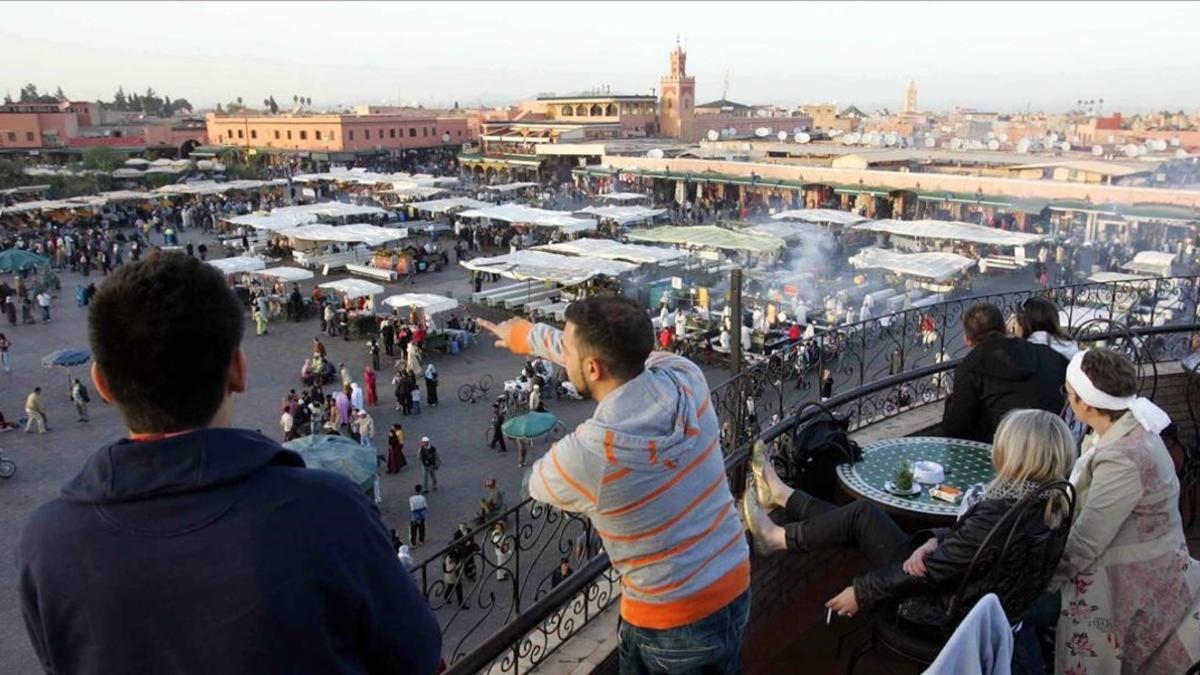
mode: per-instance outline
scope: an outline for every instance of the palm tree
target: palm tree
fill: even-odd
[[[294,104],[298,104],[299,100],[298,99],[298,95],[293,95],[293,102]]]
[[[312,106],[312,101],[311,97],[307,97],[306,101],[306,105]]]
[[[241,106],[243,105],[243,98],[240,96],[238,96],[236,100],[236,101],[240,107]]]

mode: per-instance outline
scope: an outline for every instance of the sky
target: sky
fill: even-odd
[[[1078,99],[1105,99],[1104,110],[1200,109],[1200,49],[1195,49],[1200,2],[1150,2],[878,3],[630,2],[344,3],[303,2],[5,3],[0,22],[0,88],[16,94],[29,81],[48,93],[59,85],[71,99],[110,99],[117,87],[144,92],[147,86],[202,108],[243,97],[251,106],[272,94],[281,104],[296,95],[311,97],[317,107],[366,103],[500,105],[550,92],[567,95],[605,84],[615,93],[648,94],[668,68],[668,55],[678,34],[687,45],[689,73],[696,77],[698,102],[720,98],[727,73],[729,99],[750,104],[833,103],[900,110],[908,80],[917,80],[921,109],[943,110],[959,105],[998,111],[1067,110]]]

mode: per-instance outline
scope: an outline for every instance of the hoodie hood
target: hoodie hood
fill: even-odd
[[[699,425],[696,404],[685,390],[686,386],[672,370],[652,366],[647,368],[635,378],[623,384],[598,404],[595,414],[586,424],[590,433],[597,433],[597,445],[607,445],[606,438],[612,431],[611,448],[623,464],[645,464],[653,461],[647,450],[652,443],[659,459],[668,459],[688,442],[687,428],[695,429]]]
[[[62,495],[65,500],[78,503],[115,504],[199,492],[239,481],[268,465],[305,467],[299,454],[284,448],[274,441],[258,433],[240,429],[223,428],[198,430],[158,440],[140,441],[121,439],[95,452],[76,476],[63,487]]]

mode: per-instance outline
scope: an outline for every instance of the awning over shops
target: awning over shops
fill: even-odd
[[[486,190],[503,193],[506,193],[518,190],[539,186],[539,184],[535,182],[515,182],[511,183],[485,186]]]
[[[583,283],[598,275],[614,277],[636,270],[638,265],[626,262],[589,257],[568,256],[533,250],[520,250],[513,253],[492,257],[479,257],[459,262],[463,267],[470,270],[496,274],[516,280],[534,280],[551,282],[567,286]]]
[[[650,221],[654,218],[666,213],[667,209],[654,209],[638,206],[617,206],[592,206],[581,209],[576,213],[585,213],[597,216],[603,220],[612,220],[621,225],[646,221]]]
[[[452,298],[432,294],[412,293],[390,295],[383,300],[382,304],[395,308],[415,307],[423,310],[426,315],[430,315],[453,310],[459,307],[458,301]]]
[[[412,203],[408,205],[418,211],[438,214],[452,212],[461,209],[484,209],[492,206],[489,203],[465,197],[452,197],[454,198],[438,199]]]
[[[1143,275],[1115,272],[1102,271],[1089,276],[1087,280],[1097,283],[1142,283],[1155,280],[1155,277]]]
[[[941,191],[922,191],[917,193],[917,200],[923,201],[975,204],[983,206],[1006,207],[1011,207],[1011,198],[991,196],[978,193],[968,193]],[[1044,201],[1042,208],[1048,204],[1049,200]],[[1034,212],[1040,212],[1041,207]]]
[[[211,260],[206,263],[216,268],[226,275],[253,272],[265,269],[266,263],[262,259],[243,256]]]
[[[331,219],[364,215],[383,215],[388,213],[386,209],[374,206],[361,205],[338,202],[324,202],[311,204],[277,208],[271,211],[270,216],[287,215],[310,214],[318,218],[327,218]]]
[[[1136,253],[1131,261],[1122,266],[1122,269],[1163,277],[1171,275],[1175,258],[1174,254],[1157,251],[1141,251]]]
[[[403,239],[408,236],[408,228],[390,228],[359,224],[336,226],[321,224],[310,224],[288,229],[276,231],[281,235],[294,239],[318,242],[327,241],[346,243],[362,243],[368,246],[379,246],[386,243]]]
[[[595,231],[597,224],[595,220],[575,218],[569,212],[548,210],[531,207],[513,202],[503,204],[465,211],[459,215],[468,218],[480,218],[545,227],[554,227],[570,232]]]
[[[609,239],[581,238],[573,241],[557,243],[535,247],[535,250],[613,260],[621,260],[636,263],[661,263],[684,259],[688,254],[680,250],[633,244],[625,244]]]
[[[273,213],[253,213],[233,217],[226,220],[228,223],[238,226],[274,231],[278,231],[290,229],[306,224],[315,223],[317,219],[316,215],[304,213],[277,214]]]
[[[786,220],[825,224],[825,223],[848,226],[863,222],[869,219],[854,213],[832,209],[797,209],[795,210],[788,210],[772,215],[772,219],[779,220]]]
[[[873,247],[868,247],[849,259],[849,263],[859,269],[882,269],[902,275],[923,278],[941,282],[958,276],[975,265],[975,261],[964,256],[946,252],[904,253]]]
[[[648,198],[648,196],[644,194],[631,192],[613,192],[605,194],[599,195],[599,199],[624,203],[626,202],[635,201]]]
[[[275,179],[266,181],[254,180],[237,180],[225,182],[207,181],[198,181],[187,183],[167,185],[156,189],[155,192],[170,194],[197,195],[218,194],[236,190],[256,190],[265,187],[288,185],[286,179]]]
[[[828,231],[819,225],[810,222],[782,221],[754,224],[748,224],[743,230],[748,233],[776,237],[788,241],[798,240],[816,236],[821,237],[833,237]]]
[[[302,268],[285,266],[256,271],[257,275],[278,279],[285,282],[297,282],[314,278],[314,273],[308,270]]]
[[[703,248],[747,251],[757,253],[765,253],[777,251],[785,246],[785,242],[777,237],[735,231],[711,225],[698,226],[665,226],[629,234],[629,240],[653,243],[670,243],[692,248]]]
[[[351,300],[366,296],[373,296],[384,292],[385,288],[378,284],[359,279],[345,279],[319,284],[320,288],[340,294]]]
[[[1022,246],[1045,240],[1045,235],[1007,231],[975,224],[955,221],[921,220],[906,221],[886,219],[857,224],[851,229],[879,232],[910,238],[959,241],[1001,246]]]

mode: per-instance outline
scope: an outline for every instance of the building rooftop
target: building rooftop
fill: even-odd
[[[696,108],[738,109],[751,109],[755,107],[750,105],[739,103],[722,98],[717,100],[702,104],[695,105]]]
[[[611,100],[615,99],[632,100],[657,101],[657,96],[647,95],[620,94],[604,93],[588,93],[590,94],[538,96],[536,100],[541,101],[558,101]]]

